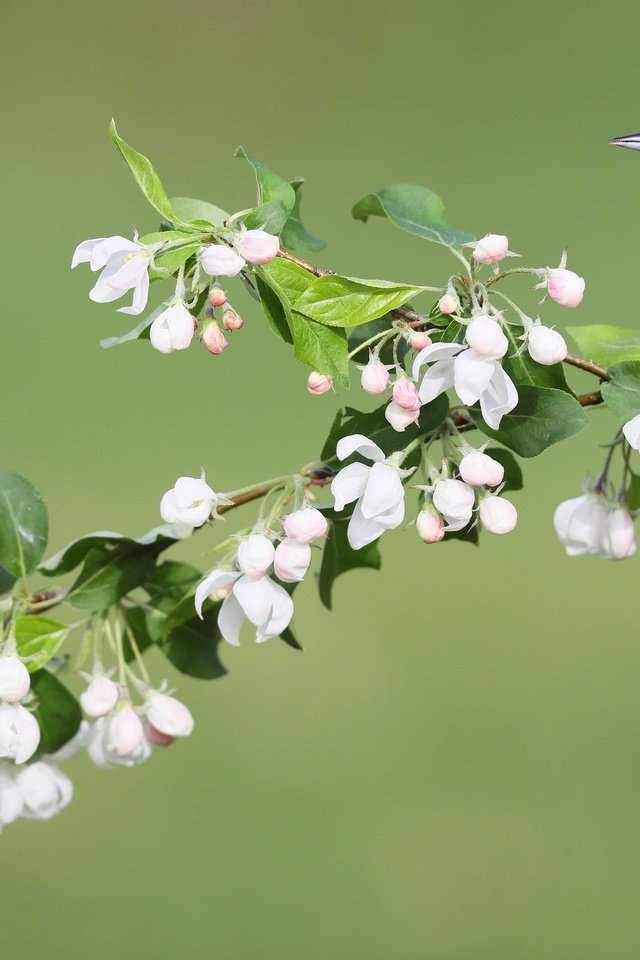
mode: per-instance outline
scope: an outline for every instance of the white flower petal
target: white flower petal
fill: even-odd
[[[275,584],[266,575],[256,579],[244,574],[235,584],[233,588],[233,593],[239,602],[246,617],[256,626],[263,626],[271,616],[274,600]]]
[[[466,347],[462,344],[439,342],[428,346],[422,349],[417,355],[413,363],[412,374],[414,380],[418,380],[421,367],[426,363],[433,363],[437,361],[452,359]]]
[[[403,500],[403,487],[398,471],[393,467],[385,464],[377,463],[372,468],[365,489],[364,495],[360,503],[360,508],[363,516],[368,519],[375,518],[379,514],[392,510]]]
[[[349,522],[347,533],[348,541],[353,550],[357,550],[361,549],[381,536],[385,529],[385,527],[374,519],[364,517],[360,508],[359,502],[354,509],[353,514]]]
[[[231,645],[236,646],[240,646],[240,641],[239,637],[242,626],[246,618],[241,606],[232,591],[225,599],[222,604],[218,617],[217,624],[223,638]]]
[[[458,397],[463,404],[472,404],[476,402],[487,388],[494,373],[495,361],[487,360],[477,356],[472,350],[465,350],[456,358],[454,368],[454,388]]]
[[[518,395],[517,390],[511,379],[504,371],[500,364],[496,362],[493,376],[486,391],[480,396],[480,403],[482,415],[488,425],[493,429],[498,429],[503,416],[516,407],[518,403]]]
[[[224,571],[219,569],[214,569],[210,574],[201,581],[196,590],[194,601],[197,614],[202,620],[202,607],[206,599],[213,593],[218,590],[223,588],[236,581],[240,575],[235,572]]]
[[[361,434],[357,434],[341,438],[337,443],[336,453],[339,460],[344,460],[355,452],[358,452],[369,460],[376,461],[381,461],[385,459],[385,455],[379,446]]]
[[[91,260],[92,254],[94,247],[104,242],[106,238],[98,238],[94,239],[90,239],[82,242],[75,249],[72,259],[71,268],[75,268],[78,264],[92,261]]]
[[[284,588],[277,584],[272,583],[273,591],[273,605],[271,613],[266,623],[257,629],[256,636],[256,642],[261,643],[269,639],[280,635],[288,626],[292,618],[294,610],[294,605],[291,597]]]
[[[119,308],[118,312],[130,315],[138,315],[144,311],[147,305],[149,289],[149,277],[146,271],[134,289],[133,301],[131,307],[127,307]]]
[[[181,477],[175,482],[174,489],[175,500],[178,507],[189,507],[203,500],[216,500],[216,495],[212,488],[204,480],[197,478],[185,477]]]
[[[125,254],[135,252],[141,249],[140,244],[120,236],[114,236],[100,241],[93,249],[90,260],[90,266],[92,271],[97,271],[105,267],[109,260],[117,254],[121,264]]]
[[[454,373],[455,359],[444,359],[438,361],[431,366],[423,378],[419,391],[419,397],[423,404],[429,403],[454,385]]]
[[[331,492],[334,498],[334,510],[339,511],[343,509],[345,505],[358,499],[364,492],[367,480],[372,468],[360,463],[354,463],[340,470],[331,483]]]

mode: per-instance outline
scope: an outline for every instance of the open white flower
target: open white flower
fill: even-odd
[[[607,519],[607,507],[597,495],[591,493],[562,502],[556,509],[553,520],[556,532],[568,555],[573,556],[587,554],[597,554],[604,551],[605,524]]]
[[[151,748],[144,734],[135,747],[128,753],[118,752],[114,741],[112,725],[113,717],[100,717],[91,727],[87,739],[87,751],[92,762],[97,766],[103,769],[108,769],[115,765],[130,767],[141,764],[148,759],[151,754]]]
[[[420,398],[425,405],[452,387],[462,403],[468,406],[479,401],[483,418],[492,429],[498,429],[503,416],[515,408],[518,402],[518,394],[514,384],[497,359],[487,359],[479,356],[471,349],[462,344],[440,342],[426,347],[416,356],[413,366],[413,376],[416,380],[420,375],[421,367],[426,363],[432,364],[424,376],[419,391]]]
[[[0,703],[0,757],[13,760],[17,765],[22,764],[29,760],[37,750],[40,740],[40,728],[36,717],[20,704]]]
[[[224,639],[233,646],[240,646],[239,634],[246,619],[256,627],[256,642],[260,643],[280,635],[290,623],[293,615],[293,601],[285,589],[266,576],[256,578],[246,574],[215,569],[196,587],[195,606],[198,616],[202,618],[202,607],[205,600],[220,591],[228,588],[228,593],[222,604],[218,617],[218,626]]]
[[[177,299],[152,322],[150,329],[150,340],[153,347],[160,352],[166,354],[188,348],[193,338],[195,330],[194,319],[183,301]]]
[[[403,522],[405,511],[403,485],[398,467],[386,461],[383,451],[373,442],[363,435],[356,434],[341,439],[337,445],[337,459],[344,460],[356,451],[373,462],[373,466],[357,463],[350,464],[342,469],[332,481],[331,490],[335,501],[334,510],[341,511],[347,503],[357,502],[348,526],[347,537],[352,549],[360,549],[380,537],[385,530],[396,528]]]
[[[45,761],[39,761],[24,768],[16,774],[16,783],[21,795],[24,806],[21,814],[23,818],[46,820],[57,814],[71,802],[73,795],[73,785],[69,777],[53,764]]]
[[[173,488],[163,495],[160,505],[160,513],[164,522],[195,528],[202,526],[209,518],[217,505],[230,502],[225,498],[220,496],[207,484],[203,473],[202,478],[181,477],[177,480]]]
[[[128,290],[133,290],[133,301],[131,307],[123,307],[118,311],[128,314],[138,315],[145,309],[148,297],[149,283],[148,269],[155,249],[116,235],[109,238],[90,239],[79,244],[74,253],[71,267],[75,268],[78,264],[88,262],[92,271],[102,271],[89,295],[93,301],[102,303],[115,301],[126,294]]]

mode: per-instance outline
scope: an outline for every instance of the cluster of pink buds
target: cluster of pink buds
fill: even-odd
[[[210,289],[208,297],[209,301],[208,317],[204,324],[201,339],[207,350],[214,355],[219,355],[228,347],[228,341],[223,330],[215,316],[216,308],[222,308],[222,327],[227,331],[236,331],[242,329],[244,325],[244,320],[234,308],[230,305],[225,291],[215,286]]]
[[[458,477],[449,477],[449,468],[447,464],[442,475],[425,491],[428,499],[416,521],[417,532],[425,543],[436,543],[443,539],[446,532],[458,532],[472,525],[474,510],[483,529],[498,536],[510,533],[517,524],[517,512],[513,504],[495,491],[504,481],[504,467],[482,450],[477,450],[465,445],[462,458],[457,469]]]

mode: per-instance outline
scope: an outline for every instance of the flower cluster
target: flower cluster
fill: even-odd
[[[10,637],[5,643],[3,653],[0,657],[0,758],[5,758],[18,765],[26,763],[37,751],[41,737],[39,724],[33,713],[22,702],[29,701],[31,683],[29,671],[22,660],[15,652],[15,643]]]
[[[554,526],[559,539],[569,556],[601,554],[608,559],[621,560],[633,556],[636,551],[636,540],[635,529],[632,515],[622,504],[609,501],[601,492],[591,491],[578,497],[562,502],[557,508],[554,514]]]

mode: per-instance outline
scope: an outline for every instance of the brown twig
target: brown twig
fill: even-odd
[[[568,354],[565,358],[564,362],[570,365],[596,376],[601,380],[608,381],[608,372],[606,368],[590,360],[578,357]]]

